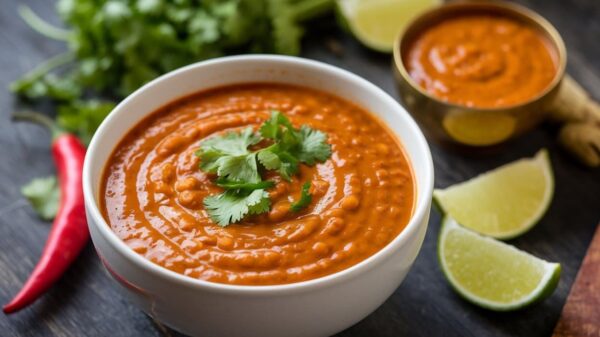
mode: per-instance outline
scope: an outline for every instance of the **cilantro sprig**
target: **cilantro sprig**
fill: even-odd
[[[291,176],[297,172],[299,162],[309,165],[313,165],[317,162],[322,162],[329,158],[331,154],[331,150],[330,145],[326,143],[326,135],[322,132],[311,128],[306,125],[302,125],[299,129],[294,128],[288,119],[278,111],[274,111],[269,119],[260,127],[260,133],[263,138],[275,140],[274,144],[258,152],[258,160],[264,167],[270,170],[277,170],[284,179],[289,180]]]
[[[219,225],[224,227],[228,225],[239,221],[248,214],[258,214],[266,212],[270,210],[270,199],[267,192],[263,189],[258,189],[251,191],[240,189],[232,189],[217,195],[209,196],[204,199],[204,204],[207,211],[213,220]]]
[[[289,181],[294,174],[298,172],[299,164],[313,165],[318,162],[323,162],[331,156],[331,146],[327,142],[327,135],[306,125],[296,128],[291,124],[288,118],[278,111],[273,111],[269,119],[262,124],[257,134],[250,126],[240,132],[230,132],[202,141],[196,154],[201,160],[200,167],[203,171],[216,174],[219,178],[214,182],[224,189],[223,193],[206,197],[204,201],[204,206],[212,220],[222,227],[239,221],[246,216],[268,212],[271,206],[271,201],[266,190],[274,185],[273,181],[263,180],[260,172],[264,170],[278,171],[282,178]],[[308,206],[312,200],[309,190],[310,182],[303,185],[300,199],[289,207],[293,212],[297,212]],[[253,151],[248,149],[264,141],[270,145]]]

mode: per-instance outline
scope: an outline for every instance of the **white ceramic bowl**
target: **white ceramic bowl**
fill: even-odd
[[[344,70],[322,63],[300,58],[281,56],[252,55],[220,58],[194,64],[169,73],[144,86],[128,97],[116,107],[100,126],[89,146],[84,165],[83,184],[88,223],[92,239],[98,254],[109,272],[123,287],[134,303],[152,317],[181,332],[196,336],[324,336],[333,334],[349,327],[367,316],[383,303],[401,283],[416,258],[425,236],[430,211],[433,183],[433,167],[429,147],[419,128],[406,111],[391,97],[382,90],[364,79]],[[350,100],[376,115],[388,125],[404,146],[414,170],[417,193],[414,214],[406,228],[389,244],[377,253],[360,263],[340,272],[313,280],[285,285],[259,286],[226,285],[193,279],[166,269],[152,263],[133,251],[114,234],[100,213],[98,203],[102,172],[109,156],[123,136],[141,119],[165,104],[192,93],[210,88],[244,82],[273,82],[293,84],[319,89]]]

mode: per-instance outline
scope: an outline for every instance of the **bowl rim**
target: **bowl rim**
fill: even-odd
[[[567,56],[567,50],[564,41],[556,28],[544,17],[533,10],[522,5],[510,2],[501,2],[497,0],[480,1],[456,0],[438,5],[420,14],[408,23],[395,40],[393,48],[393,59],[394,67],[406,83],[420,94],[437,103],[451,108],[460,109],[465,111],[488,112],[504,111],[523,107],[536,102],[542,99],[558,87],[566,72]],[[404,64],[401,48],[407,33],[422,21],[430,20],[429,17],[437,13],[449,10],[468,12],[475,9],[487,10],[499,10],[509,14],[527,18],[531,25],[543,32],[556,50],[557,65],[555,76],[545,89],[526,101],[506,106],[496,107],[481,107],[464,105],[443,100],[428,92],[412,79]]]
[[[142,86],[118,104],[101,124],[90,142],[85,158],[83,172],[83,188],[86,210],[92,220],[88,224],[89,228],[93,226],[108,243],[110,247],[127,260],[148,272],[154,277],[159,277],[186,287],[222,293],[250,295],[294,293],[323,288],[345,281],[371,269],[389,257],[398,248],[408,243],[407,241],[422,226],[426,226],[432,198],[434,174],[431,153],[426,139],[414,120],[406,110],[388,94],[380,88],[365,79],[346,70],[321,62],[293,56],[270,55],[254,54],[222,57],[195,63],[167,73]],[[417,153],[423,156],[425,167],[420,167],[418,173],[415,169],[415,174],[423,175],[423,183],[416,192],[417,196],[412,216],[404,229],[389,243],[380,250],[362,261],[338,272],[313,279],[294,283],[270,285],[238,285],[219,283],[192,278],[155,264],[132,250],[112,230],[101,214],[93,191],[92,160],[98,148],[103,145],[98,141],[102,134],[106,133],[124,111],[128,110],[129,103],[135,97],[141,95],[149,88],[161,82],[174,79],[186,72],[216,66],[224,66],[233,62],[249,62],[247,61],[270,62],[278,62],[290,67],[300,66],[311,67],[319,71],[331,73],[363,87],[379,99],[387,101],[387,105],[396,106],[392,113],[399,114],[412,132],[409,136],[416,140]],[[403,137],[392,131],[402,143]],[[174,95],[173,100],[180,98]]]

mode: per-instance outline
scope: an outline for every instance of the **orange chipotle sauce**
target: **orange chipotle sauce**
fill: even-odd
[[[214,89],[181,99],[160,109],[135,126],[116,147],[105,168],[101,192],[102,212],[113,231],[133,250],[152,262],[179,273],[198,279],[227,284],[264,285],[292,283],[316,278],[348,268],[380,250],[398,235],[407,224],[413,210],[415,190],[411,168],[403,151],[391,133],[366,111],[338,97],[301,87],[272,84],[245,84]],[[297,126],[304,124],[327,133],[333,155],[325,162],[312,166],[300,165],[300,172],[288,182],[273,174],[267,177],[277,183],[269,191],[272,205],[270,213],[244,218],[241,222],[222,227],[213,223],[204,209],[203,197],[222,192],[213,182],[215,177],[199,170],[199,159],[194,153],[203,139],[229,131],[239,131],[248,126],[256,128],[267,119],[272,109],[281,111]],[[299,198],[302,184],[311,180],[313,199],[309,207],[296,214],[289,211],[290,202]]]
[[[445,101],[470,107],[491,108],[512,106],[529,101],[539,95],[550,85],[556,74],[556,52],[545,37],[532,26],[507,17],[487,15],[470,14],[447,19],[427,29],[418,36],[409,47],[403,61],[412,79],[428,92]]]

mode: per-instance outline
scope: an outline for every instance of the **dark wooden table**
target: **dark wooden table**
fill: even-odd
[[[578,165],[554,143],[555,130],[545,126],[515,141],[503,152],[487,157],[466,157],[446,151],[431,143],[436,173],[436,187],[444,187],[466,179],[510,161],[532,155],[543,146],[550,150],[556,181],[556,193],[550,210],[532,231],[511,243],[546,260],[561,262],[563,269],[561,280],[555,293],[541,304],[514,313],[496,313],[477,308],[461,300],[448,286],[439,269],[436,257],[436,241],[439,228],[439,214],[433,211],[426,239],[420,255],[404,283],[378,310],[361,322],[340,334],[346,336],[545,336],[551,335],[600,216],[600,170],[590,170]],[[53,164],[48,150],[49,136],[38,127],[11,123],[9,116],[20,104],[4,87],[43,60],[64,50],[64,45],[44,38],[27,28],[16,14],[16,1],[5,1],[0,8],[0,148],[0,302],[5,303],[16,293],[34,266],[40,254],[50,226],[38,219],[19,192],[20,186],[35,177],[53,173]],[[49,293],[31,307],[11,316],[0,315],[0,336],[157,336],[178,334],[163,331],[149,318],[125,300],[102,268],[90,244],[75,264]],[[592,0],[535,1],[521,1],[548,18],[563,35],[569,51],[569,72],[600,100],[600,1]],[[338,31],[330,19],[316,23],[305,40],[305,56],[342,67],[368,79],[396,97],[388,56],[370,52],[361,47],[351,38]],[[35,11],[52,22],[58,23],[51,1],[27,1]],[[337,56],[325,47],[330,39],[338,40],[343,49],[343,56]]]

